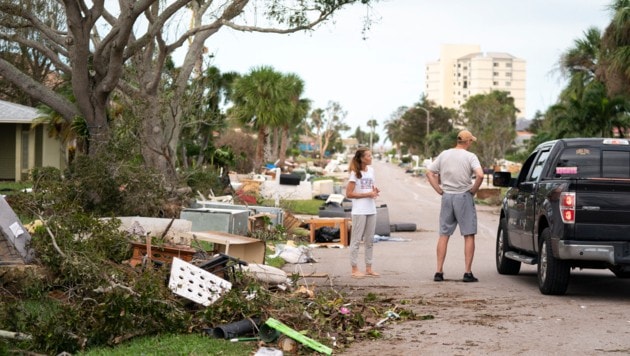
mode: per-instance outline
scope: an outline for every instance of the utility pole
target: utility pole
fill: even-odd
[[[430,127],[430,111],[425,108],[419,105],[416,105],[416,107],[426,112],[426,126],[425,145],[425,158],[430,158],[428,154],[428,146]]]

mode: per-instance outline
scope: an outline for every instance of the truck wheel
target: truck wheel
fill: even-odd
[[[510,251],[508,235],[507,228],[507,222],[505,218],[502,218],[500,221],[498,230],[497,234],[496,245],[496,267],[499,274],[508,275],[515,275],[519,273],[521,265],[521,262],[509,259],[504,256],[506,252]]]
[[[547,295],[561,295],[565,294],[568,286],[570,274],[570,265],[565,261],[557,259],[553,256],[551,244],[551,236],[549,228],[545,228],[541,235],[542,244],[540,250],[540,254],[537,271],[539,287],[541,293]]]

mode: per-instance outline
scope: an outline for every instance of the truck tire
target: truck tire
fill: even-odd
[[[542,241],[537,271],[539,287],[541,293],[545,295],[561,295],[565,294],[568,287],[570,272],[570,266],[566,261],[560,260],[555,258],[552,251],[551,240],[551,236],[549,228],[545,228],[540,236]]]
[[[496,266],[498,274],[509,275],[515,275],[519,273],[521,266],[521,262],[506,258],[505,255],[506,252],[510,251],[509,241],[507,229],[507,222],[505,218],[501,218],[497,234],[496,245]]]

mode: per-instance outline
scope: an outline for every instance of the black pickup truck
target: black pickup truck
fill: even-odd
[[[630,278],[630,141],[626,139],[586,138],[573,138],[550,141],[539,145],[525,161],[517,178],[512,178],[510,172],[494,172],[493,177],[493,186],[509,187],[503,200],[496,242],[496,266],[499,274],[518,275],[522,263],[537,264],[538,285],[542,294],[557,295],[565,294],[568,286],[571,268],[609,269],[619,278]]]

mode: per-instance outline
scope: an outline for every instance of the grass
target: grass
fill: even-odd
[[[139,355],[147,356],[156,355],[212,355],[235,356],[249,355],[258,348],[255,341],[241,342],[231,342],[227,340],[212,338],[208,336],[196,334],[183,335],[179,334],[170,334],[166,335],[159,335],[134,339],[113,348],[107,347],[100,347],[88,350],[76,355],[89,356],[116,356]]]
[[[280,200],[280,207],[288,211],[292,214],[317,215],[319,214],[319,208],[326,202],[318,199],[310,199],[306,200]],[[266,206],[274,206],[274,200],[264,200],[261,205]]]
[[[0,194],[9,195],[18,192],[23,189],[32,187],[32,184],[28,182],[18,182],[0,181]]]

